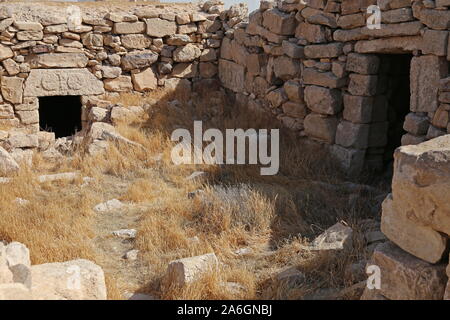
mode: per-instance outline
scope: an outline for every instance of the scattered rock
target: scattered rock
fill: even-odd
[[[350,227],[346,226],[341,223],[337,223],[328,229],[323,233],[316,238],[308,248],[310,250],[316,251],[327,250],[347,250],[352,248],[353,242],[352,237],[353,231]]]
[[[133,239],[136,237],[137,233],[138,232],[134,229],[122,229],[114,231],[113,230],[112,234],[117,237],[125,239]]]
[[[186,284],[190,283],[194,281],[206,273],[213,271],[218,267],[219,263],[217,258],[214,253],[210,253],[204,255],[193,257],[185,258],[173,261],[169,265],[167,271],[165,280],[167,284],[171,285],[182,286]]]
[[[94,208],[94,210],[100,213],[102,213],[112,211],[119,210],[125,207],[125,203],[124,205],[120,200],[115,199],[111,199],[103,203],[97,204]]]
[[[140,250],[134,249],[129,251],[124,255],[124,259],[131,261],[137,260],[139,251]]]

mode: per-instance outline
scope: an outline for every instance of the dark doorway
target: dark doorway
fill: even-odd
[[[43,97],[39,98],[39,122],[41,130],[49,131],[55,133],[56,138],[64,137],[72,135],[81,129],[81,98],[78,96],[53,96],[51,97]]]
[[[393,154],[396,148],[401,146],[401,138],[406,132],[403,128],[406,115],[410,112],[410,68],[412,55],[404,54],[396,54],[392,55],[381,55],[381,64],[380,73],[384,94],[387,104],[387,112],[386,119],[388,123],[387,142],[384,152],[383,158],[385,165],[391,164],[393,159]]]

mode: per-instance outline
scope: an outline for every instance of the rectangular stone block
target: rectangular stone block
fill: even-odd
[[[347,57],[346,70],[350,72],[353,72],[361,74],[377,74],[378,70],[379,70],[380,60],[378,56],[369,54],[350,53]]]
[[[348,121],[343,120],[339,124],[337,128],[336,137],[336,144],[340,145],[347,148],[364,149],[368,147],[368,141],[369,135],[370,125],[366,124],[356,124]]]
[[[234,91],[235,92],[242,92],[245,84],[245,67],[230,61],[222,59],[219,59],[219,77],[222,83],[225,87]]]
[[[348,81],[348,77],[340,78],[336,77],[333,73],[329,72],[320,72],[312,68],[305,68],[303,72],[303,80],[304,84],[308,84],[322,86],[332,88],[340,88],[345,86]]]
[[[33,69],[30,74],[25,83],[24,96],[29,97],[54,96],[63,95],[96,95],[104,93],[104,87],[102,81],[98,80],[95,76],[86,69]]]
[[[372,117],[374,98],[372,97],[356,96],[345,94],[343,98],[344,108],[343,116],[345,120],[350,121],[354,123],[368,123],[372,121]]]
[[[330,89],[318,86],[306,86],[304,91],[306,104],[310,110],[317,113],[330,115],[334,115],[338,113],[342,110],[342,100],[341,91],[336,89]]]
[[[38,68],[83,68],[87,66],[88,60],[85,54],[81,53],[51,53],[47,54],[42,54],[29,56],[27,60],[31,68],[37,69]]]
[[[336,144],[336,145],[331,146],[330,151],[334,158],[337,160],[340,167],[349,174],[353,175],[357,175],[361,173],[364,167],[365,158],[366,150],[354,149],[350,148],[346,148]]]
[[[296,21],[294,16],[285,13],[281,11],[276,8],[264,11],[263,16],[263,26],[272,32],[282,35],[290,35],[294,34],[296,25]]]
[[[304,121],[305,131],[306,134],[311,137],[331,144],[334,143],[338,121],[335,117],[331,117],[312,113],[307,115]]]
[[[378,76],[374,75],[364,75],[353,73],[349,75],[350,81],[348,88],[349,93],[353,95],[360,96],[374,96],[377,92]]]
[[[376,247],[371,260],[367,265],[374,265],[379,267],[381,272],[381,286],[380,293],[387,298],[393,300],[441,300],[443,299],[446,282],[445,265],[441,264],[437,265],[433,265],[417,258],[405,252],[391,242],[386,242]]]
[[[410,81],[411,95],[410,104],[412,112],[435,112],[438,106],[438,90],[441,79],[447,76],[448,70],[448,64],[445,58],[439,57],[432,55],[426,55],[428,56],[413,57],[411,63]]]
[[[429,122],[428,117],[419,115],[414,113],[409,113],[405,118],[405,120],[403,126],[404,130],[405,130],[410,133],[417,136],[424,135],[428,132]]]

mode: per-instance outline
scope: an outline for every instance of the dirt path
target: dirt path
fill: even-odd
[[[107,212],[99,212],[96,217],[94,230],[96,234],[94,241],[94,246],[97,257],[97,263],[101,265],[105,273],[114,279],[117,284],[123,298],[126,299],[137,290],[144,285],[148,273],[148,269],[142,262],[138,253],[137,260],[129,260],[124,258],[125,254],[131,250],[135,249],[133,239],[123,239],[113,235],[111,232],[122,229],[139,229],[139,220],[145,207],[126,203],[126,207],[120,209]],[[132,182],[128,181],[124,181],[113,177],[107,177],[102,183],[104,192],[103,197],[105,201],[113,199],[117,199],[124,195]]]

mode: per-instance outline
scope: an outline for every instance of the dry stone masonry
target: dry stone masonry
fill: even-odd
[[[0,79],[0,175],[16,171],[21,161],[30,161],[32,150],[46,151],[65,142],[55,141],[55,134],[40,127],[40,97],[80,96],[82,104],[81,129],[88,132],[94,122],[113,122],[118,119],[139,115],[144,111],[141,107],[129,108],[115,107],[103,99],[125,92],[143,93],[162,87],[190,92],[193,87],[211,87],[211,82],[217,82],[219,49],[226,30],[239,23],[246,17],[248,12],[246,5],[235,5],[226,11],[221,1],[211,0],[200,6],[196,4],[176,5],[127,5],[115,8],[100,5],[84,7],[42,4],[0,4]]]
[[[223,85],[235,94],[237,102],[253,109],[271,113],[285,125],[308,139],[321,142],[337,158],[345,169],[357,173],[366,168],[380,168],[391,156],[396,146],[419,143],[446,134],[449,128],[450,79],[448,75],[448,30],[450,26],[450,3],[446,1],[396,0],[308,0],[304,1],[290,0],[275,2],[262,0],[259,9],[250,14],[248,23],[241,23],[225,33],[221,48],[219,64],[219,76]],[[367,12],[367,8],[378,3],[381,13],[381,29],[367,28],[367,22],[372,14]]]

